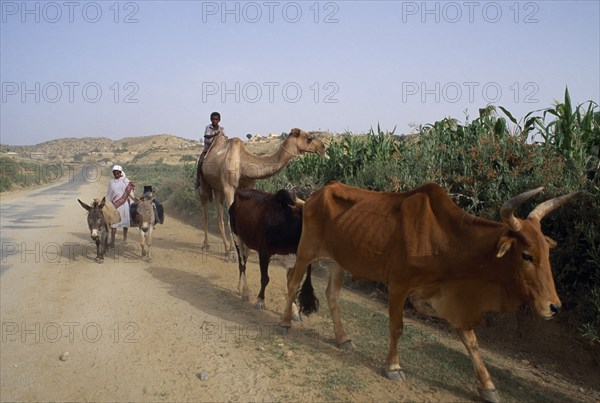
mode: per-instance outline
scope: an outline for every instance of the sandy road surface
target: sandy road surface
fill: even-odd
[[[404,363],[410,382],[394,383],[386,380],[379,373],[387,340],[379,338],[376,343],[381,347],[375,355],[360,350],[361,335],[355,335],[360,351],[347,353],[334,348],[326,310],[319,315],[306,319],[289,334],[283,336],[276,324],[282,309],[284,292],[284,271],[274,264],[267,294],[267,311],[260,311],[241,301],[237,293],[237,264],[223,262],[219,253],[219,243],[215,237],[212,252],[203,255],[198,247],[202,239],[200,232],[191,226],[166,216],[166,222],[155,231],[152,263],[141,258],[137,230],[132,230],[128,245],[117,237],[117,247],[108,254],[104,264],[94,263],[95,247],[90,241],[83,210],[75,199],[89,201],[104,194],[107,180],[92,182],[76,181],[16,195],[1,195],[2,238],[1,310],[2,340],[0,355],[0,397],[2,401],[321,401],[468,401],[477,400],[474,379],[462,346],[451,338],[444,345],[459,362],[461,376],[456,376],[451,362],[435,363],[436,355],[426,337],[408,349],[425,352],[429,363]],[[509,393],[503,394],[502,387],[515,377],[519,389],[536,389],[535,397],[558,401],[587,401],[596,397],[559,377],[537,371],[522,362],[508,362],[490,355],[486,357],[494,375],[501,374],[499,385],[504,401],[519,400]],[[259,280],[256,262],[249,266],[249,282],[256,293]],[[360,304],[383,312],[370,316],[375,319],[386,317],[382,308],[360,297],[353,297]],[[420,369],[432,364],[432,374]],[[511,368],[509,376],[497,368]]]

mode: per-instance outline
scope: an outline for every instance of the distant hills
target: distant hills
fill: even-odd
[[[167,134],[149,135],[151,136],[127,137],[116,141],[105,137],[65,138],[48,141],[36,145],[20,146],[0,145],[0,156],[10,156],[27,159],[56,160],[64,162],[111,162],[128,163],[137,161],[142,159],[148,163],[161,161],[168,164],[176,164],[186,160],[194,161],[200,153],[202,148],[200,142]]]
[[[50,161],[60,161],[66,163],[85,163],[89,162],[105,164],[117,163],[121,164],[136,163],[142,164],[160,162],[173,165],[188,162],[194,163],[202,151],[203,145],[200,141],[187,139],[168,134],[159,134],[147,136],[129,137],[118,140],[114,140],[104,137],[64,138],[49,141],[34,145],[20,146],[12,146],[0,144],[0,156],[27,159]],[[270,154],[274,152],[281,141],[281,137],[272,135],[267,137],[256,136],[246,142],[248,150],[257,155]],[[312,132],[322,137],[329,134],[317,132]]]

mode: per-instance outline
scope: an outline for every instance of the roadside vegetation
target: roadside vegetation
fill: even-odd
[[[569,315],[573,331],[592,346],[600,347],[600,171],[600,111],[597,104],[591,101],[573,106],[567,89],[563,100],[550,108],[531,112],[519,120],[504,108],[491,106],[479,110],[477,117],[466,116],[464,123],[450,117],[421,127],[416,135],[399,136],[378,127],[365,134],[348,133],[333,137],[326,151],[326,158],[310,154],[294,159],[280,174],[258,183],[259,188],[272,192],[285,187],[304,199],[318,188],[333,180],[373,190],[397,192],[407,191],[428,182],[435,182],[447,189],[457,203],[469,213],[499,221],[500,206],[513,195],[543,185],[546,191],[520,208],[516,215],[523,217],[539,202],[574,191],[582,191],[580,197],[544,219],[542,223],[544,232],[558,241],[558,247],[552,251],[551,258],[559,294]],[[156,198],[164,202],[167,214],[198,226],[202,224],[200,204],[193,190],[195,162],[188,159],[177,166],[159,163],[129,166],[127,173],[140,190],[145,185],[152,185],[156,192]],[[216,232],[213,204],[209,226]]]
[[[57,182],[65,178],[67,174],[72,174],[66,166],[59,162],[53,162],[51,163],[26,159],[21,159],[10,157],[0,156],[0,192],[25,188]]]

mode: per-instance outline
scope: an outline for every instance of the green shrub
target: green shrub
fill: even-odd
[[[23,188],[57,182],[67,179],[65,166],[58,162],[48,163],[40,161],[35,161],[21,160],[12,158],[0,157],[0,193],[18,188]]]

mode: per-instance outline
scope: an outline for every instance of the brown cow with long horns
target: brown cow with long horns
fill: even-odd
[[[551,319],[562,305],[556,292],[549,259],[549,249],[557,244],[541,232],[540,221],[545,215],[574,197],[574,193],[547,201],[536,207],[525,220],[516,218],[513,212],[520,204],[541,192],[543,188],[528,191],[506,202],[501,209],[502,223],[491,221],[468,214],[458,207],[440,186],[428,184],[407,193],[383,193],[332,183],[316,191],[306,202],[303,209],[303,229],[293,275],[288,284],[288,293],[281,326],[291,327],[291,306],[301,279],[308,265],[320,259],[333,259],[338,265],[332,265],[326,294],[333,322],[336,341],[341,347],[349,349],[353,347],[342,326],[338,303],[344,269],[354,277],[385,282],[389,290],[389,350],[384,368],[389,379],[404,379],[397,352],[397,341],[403,330],[403,310],[406,299],[410,297],[416,301],[416,307],[447,320],[457,331],[471,358],[477,377],[479,394],[485,401],[498,401],[497,392],[480,354],[473,326],[480,321],[484,312],[507,312],[516,310],[522,303],[527,303],[535,313],[545,319]]]

